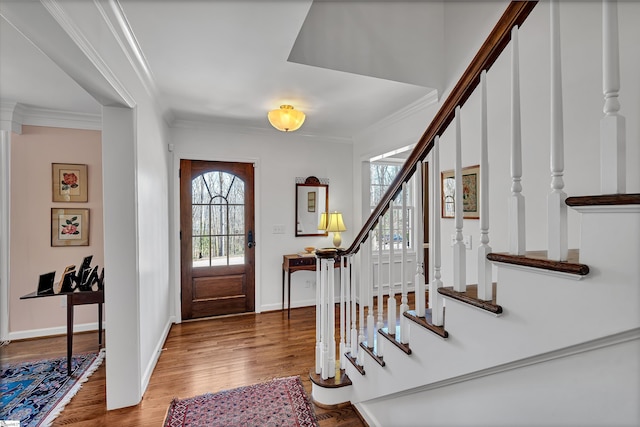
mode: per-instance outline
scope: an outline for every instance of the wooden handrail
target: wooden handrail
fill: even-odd
[[[367,238],[369,233],[376,225],[379,219],[387,210],[391,201],[400,193],[403,183],[408,181],[412,177],[417,163],[425,158],[431,150],[436,136],[442,135],[454,117],[456,106],[463,106],[478,85],[480,80],[481,70],[489,70],[511,40],[511,31],[514,26],[521,26],[535,6],[538,1],[511,1],[503,14],[455,86],[405,162],[402,168],[382,198],[365,223],[352,244],[343,254],[350,255],[356,254],[361,245]]]

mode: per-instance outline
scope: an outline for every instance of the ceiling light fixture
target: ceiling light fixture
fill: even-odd
[[[279,109],[275,110],[269,111],[268,115],[268,119],[272,126],[278,130],[285,132],[294,131],[300,128],[304,122],[305,118],[305,114],[301,111],[295,110],[293,106],[289,105],[281,105]]]

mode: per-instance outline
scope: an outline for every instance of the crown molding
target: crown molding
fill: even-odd
[[[4,101],[0,100],[0,130],[11,132],[18,134],[22,134],[22,126],[24,119],[24,106],[12,101]]]
[[[0,121],[2,125],[2,130],[8,130],[21,135],[23,125],[41,126],[89,130],[102,130],[102,118],[100,114],[79,113],[74,112],[32,107],[17,103],[8,101],[0,101]]]

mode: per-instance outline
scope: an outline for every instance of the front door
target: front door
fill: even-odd
[[[181,250],[181,292],[182,316],[183,320],[204,317],[255,311],[254,258],[254,166],[250,163],[236,163],[181,160],[180,168]]]

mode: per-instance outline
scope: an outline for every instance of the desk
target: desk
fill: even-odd
[[[316,271],[316,256],[293,254],[283,255],[282,274],[282,308],[284,311],[285,289],[285,272],[288,278],[287,282],[288,286],[287,288],[288,302],[287,306],[288,312],[288,317],[290,320],[290,310],[291,274],[294,272],[303,270],[310,271]],[[340,265],[340,257],[336,255],[334,267],[339,269]]]
[[[74,307],[77,305],[98,304],[98,340],[99,348],[102,348],[102,306],[104,302],[104,290],[88,291],[72,292],[55,294],[39,295],[35,292],[20,297],[20,299],[29,299],[56,296],[61,296],[66,295],[67,299],[67,356],[68,374],[70,377],[72,368],[71,364],[72,358],[73,332]]]

